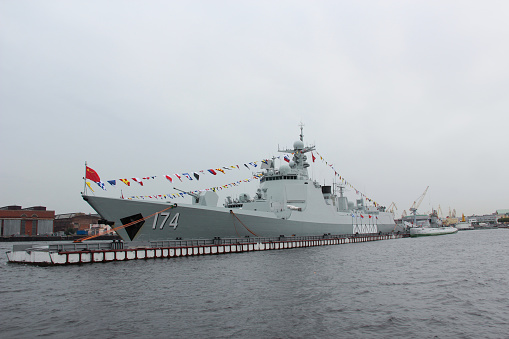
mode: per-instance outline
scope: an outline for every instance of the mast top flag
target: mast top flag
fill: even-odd
[[[100,180],[100,178],[97,172],[93,169],[87,166],[87,162],[85,162],[86,171],[84,179],[84,190],[85,194],[88,186],[93,193],[93,189],[89,186],[91,185],[87,182],[87,179],[91,181],[95,182],[104,189],[104,185]]]
[[[100,178],[97,172],[91,168],[87,166],[86,167],[86,174],[85,178],[95,182],[100,182]]]

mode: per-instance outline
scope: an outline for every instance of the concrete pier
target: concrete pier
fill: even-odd
[[[30,264],[43,266],[97,263],[143,259],[173,258],[178,257],[248,252],[252,251],[279,250],[306,247],[335,245],[394,239],[408,237],[408,234],[363,234],[361,235],[332,235],[297,237],[243,238],[176,240],[154,241],[147,245],[135,247],[124,248],[125,243],[119,241],[107,242],[56,244],[43,247],[33,247],[29,245],[14,245],[12,251],[7,252],[9,263]]]

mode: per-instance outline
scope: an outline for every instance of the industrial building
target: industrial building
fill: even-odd
[[[509,215],[509,209],[500,209],[495,211],[495,213],[487,215],[472,215],[467,217],[467,221],[471,223],[474,226],[480,226],[485,225],[492,226],[498,224],[498,220],[501,218],[508,217]]]
[[[0,222],[1,230],[0,235],[5,237],[17,235],[25,235],[29,236],[53,234],[54,232],[53,228],[54,226],[55,211],[48,210],[43,206],[37,206],[25,208],[15,205],[0,207]]]
[[[69,230],[73,230],[73,232],[81,231],[85,231],[89,234],[95,234],[99,232],[110,228],[105,225],[100,224],[100,216],[96,214],[74,213],[67,213],[65,214],[60,214],[55,216],[55,233],[64,232]]]

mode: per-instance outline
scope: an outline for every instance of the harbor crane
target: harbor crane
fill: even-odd
[[[395,203],[393,202],[392,202],[387,209],[387,211],[394,214],[395,212],[396,210],[397,212],[397,207]]]
[[[416,223],[416,213],[418,208],[422,202],[429,188],[429,186],[427,186],[425,190],[421,196],[414,201],[412,205],[409,209],[410,211],[414,216],[414,226]]]

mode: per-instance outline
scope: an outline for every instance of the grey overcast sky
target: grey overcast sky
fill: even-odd
[[[106,184],[107,192],[94,185],[95,194],[118,196],[145,195],[176,193],[163,175],[236,165],[277,155],[277,147],[290,147],[298,138],[300,121],[304,123],[305,144],[316,144],[317,151],[351,184],[384,206],[396,202],[398,217],[430,186],[420,209],[424,212],[440,206],[445,216],[450,208],[466,215],[493,213],[496,209],[509,208],[509,1],[475,1],[367,1],[218,1],[53,1],[0,0],[0,205],[44,206],[57,212],[94,212],[79,196],[83,190],[84,162],[97,171],[103,180],[137,177],[159,176],[142,187]],[[200,181],[176,183],[183,190],[205,188],[252,176],[246,168],[219,176],[203,175]],[[311,173],[319,182],[332,183],[333,173],[319,160],[311,166]],[[256,192],[256,181],[221,192],[221,196]]]

